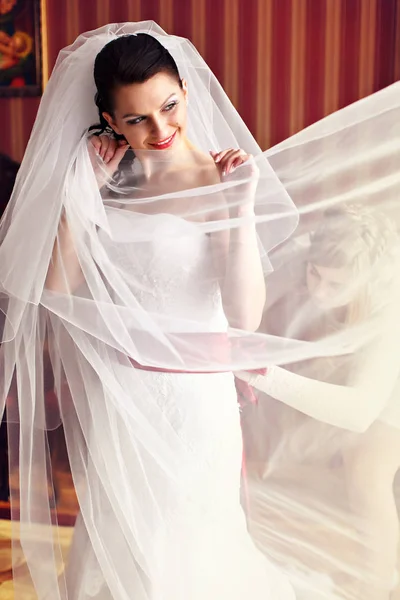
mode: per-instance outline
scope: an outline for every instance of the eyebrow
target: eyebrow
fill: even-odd
[[[122,117],[123,119],[130,118],[139,118],[144,116],[146,115],[141,115],[137,114],[127,113]],[[161,104],[160,108],[161,108],[167,104],[170,99],[176,94],[174,93],[173,93]]]

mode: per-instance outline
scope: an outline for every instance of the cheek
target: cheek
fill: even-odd
[[[121,127],[121,133],[132,147],[137,147],[140,142],[146,136],[144,128],[141,126],[136,127],[134,126],[125,125],[124,127]]]
[[[187,117],[186,102],[185,104],[181,103],[179,106],[178,110],[170,114],[168,118],[168,123],[176,125],[174,126],[186,127]]]
[[[133,127],[127,126],[122,128],[121,129],[121,133],[128,139],[136,138],[138,136],[134,134],[136,133],[137,135],[137,130],[135,133],[135,129]]]

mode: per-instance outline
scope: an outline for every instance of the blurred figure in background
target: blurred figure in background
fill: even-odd
[[[347,565],[349,582],[352,568],[357,573],[364,560],[372,579],[363,583],[359,579],[353,597],[387,600],[397,578],[398,517],[393,488],[395,476],[400,466],[400,414],[399,387],[395,380],[400,370],[400,357],[390,350],[393,346],[392,333],[383,327],[380,338],[376,336],[349,359],[347,355],[320,358],[289,365],[284,368],[274,366],[264,375],[240,372],[237,376],[261,391],[260,404],[254,408],[249,407],[244,422],[248,443],[252,444],[248,451],[249,459],[258,464],[258,476],[268,478],[272,463],[282,469],[296,465],[299,469],[293,477],[299,477],[301,466],[320,464],[322,468],[337,473],[336,467],[341,466],[348,496],[348,504],[361,536],[361,542],[353,557],[353,564]],[[347,327],[357,328],[371,319],[377,320],[382,309],[394,313],[399,299],[396,280],[391,280],[394,266],[399,264],[399,237],[393,222],[384,214],[361,204],[343,206],[327,210],[306,243],[299,247],[297,265],[293,262],[277,274],[281,282],[285,277],[291,286],[286,297],[281,297],[266,311],[261,330],[276,335],[287,335],[300,340],[316,341]],[[273,419],[277,427],[266,436],[266,423]],[[290,443],[283,441],[283,432],[290,433]],[[338,576],[343,586],[343,575]]]

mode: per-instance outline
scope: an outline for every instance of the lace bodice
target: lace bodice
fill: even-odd
[[[151,216],[152,224],[151,240],[147,239],[139,242],[123,239],[122,230],[118,228],[118,215],[109,221],[113,226],[114,240],[104,236],[104,245],[108,255],[127,282],[141,306],[148,312],[171,318],[171,328],[175,318],[179,319],[180,327],[187,325],[189,329],[195,324],[201,323],[202,331],[222,331],[226,329],[227,321],[223,310],[220,287],[213,258],[210,237],[201,231],[197,224],[187,222],[180,218],[170,215]]]

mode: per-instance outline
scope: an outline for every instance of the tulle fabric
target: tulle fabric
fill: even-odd
[[[390,589],[389,578],[376,564],[374,532],[367,530],[362,510],[352,503],[343,463],[358,448],[363,458],[373,448],[376,472],[385,471],[385,433],[364,442],[372,427],[399,428],[396,388],[399,375],[399,258],[397,228],[399,220],[400,96],[397,84],[326,119],[263,154],[205,63],[187,40],[167,35],[150,22],[108,26],[81,36],[61,53],[44,96],[8,210],[1,224],[0,275],[3,320],[1,358],[3,404],[7,403],[11,456],[19,465],[19,492],[12,500],[18,544],[27,561],[30,577],[15,578],[16,598],[63,599],[199,600],[217,598],[292,599],[290,580],[299,598],[366,598],[365,591]],[[88,128],[97,121],[92,73],[95,56],[109,40],[140,31],[151,33],[172,53],[189,88],[188,135],[195,149],[177,162],[172,151],[137,152],[99,191],[98,177],[106,167],[91,154]],[[371,217],[380,242],[372,260],[358,259],[356,270],[339,284],[346,306],[358,307],[352,319],[328,319],[306,294],[305,273],[309,261],[318,264],[319,256],[310,255],[310,239],[322,222],[333,227],[339,240],[348,225],[340,209],[350,203],[380,211]],[[62,423],[81,512],[68,560],[61,550],[57,523],[47,492],[51,472],[48,433]],[[239,498],[242,451],[239,417],[232,373],[268,367],[270,386],[256,405],[242,407],[247,486],[247,529]],[[182,186],[195,161],[214,150],[240,147],[255,157],[233,173],[208,185]],[[256,303],[254,280],[262,270],[268,297],[262,320],[251,313]],[[48,284],[55,248],[60,258],[55,283]],[[57,402],[48,403],[48,389],[54,390]],[[70,252],[61,252],[67,234]],[[367,221],[363,235],[370,235]]]

